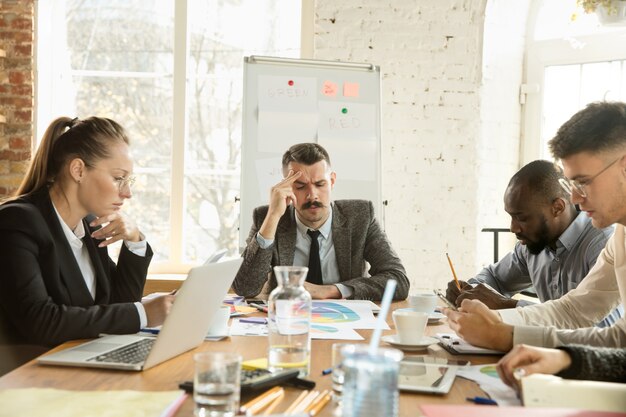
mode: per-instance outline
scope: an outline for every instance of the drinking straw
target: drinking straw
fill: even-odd
[[[378,315],[373,335],[368,350],[369,355],[376,355],[383,327],[385,325],[388,312],[395,290],[397,284],[396,280],[391,279],[387,281],[381,304],[381,309]]]

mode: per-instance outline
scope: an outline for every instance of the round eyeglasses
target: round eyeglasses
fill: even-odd
[[[136,181],[136,177],[134,176],[131,176],[127,177],[123,177],[115,178],[114,181],[117,185],[120,192],[127,186],[130,188],[134,185]]]
[[[582,181],[566,179],[567,178],[561,178],[558,180],[561,187],[571,196],[574,191],[580,196],[587,199],[587,194],[585,190],[585,187],[591,184],[593,180],[604,172],[622,158],[622,156],[620,156],[597,173],[589,178]]]

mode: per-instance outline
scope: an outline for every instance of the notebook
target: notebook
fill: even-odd
[[[208,264],[192,268],[177,294],[176,299],[157,337],[134,335],[109,335],[62,351],[39,357],[36,361],[41,364],[91,367],[139,371],[150,368],[162,362],[198,346],[206,335],[214,314],[220,306],[242,262],[242,257],[234,260]],[[135,359],[130,357],[129,350],[134,353],[138,350],[144,352],[145,358]]]

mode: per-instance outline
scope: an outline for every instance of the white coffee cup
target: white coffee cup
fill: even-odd
[[[402,309],[393,310],[392,317],[397,332],[396,339],[400,344],[414,345],[419,344],[423,338],[428,319],[429,314],[424,312],[417,311],[411,308],[406,308]]]
[[[224,336],[228,335],[228,323],[230,316],[230,306],[222,306],[215,311],[213,319],[209,327],[207,334],[210,336]]]
[[[411,308],[417,311],[426,313],[430,314],[434,313],[436,307],[438,302],[438,298],[437,295],[431,292],[432,293],[419,293],[408,296],[408,301]]]

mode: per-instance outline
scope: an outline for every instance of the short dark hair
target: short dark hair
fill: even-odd
[[[330,159],[326,150],[320,145],[316,143],[302,143],[291,146],[285,153],[282,158],[282,166],[283,170],[286,170],[289,163],[293,162],[305,165],[312,165],[320,161],[325,160],[330,168],[331,164]]]
[[[626,143],[626,103],[620,102],[595,102],[589,104],[570,118],[567,122],[560,127],[555,137],[549,141],[550,150],[555,158],[560,159],[585,151],[595,153],[614,149]]]
[[[552,162],[545,160],[535,160],[522,167],[511,179],[508,187],[525,186],[533,193],[534,197],[548,204],[549,204],[557,198],[561,198],[569,202],[569,196],[559,184],[559,179],[565,178],[564,174],[561,168]]]

